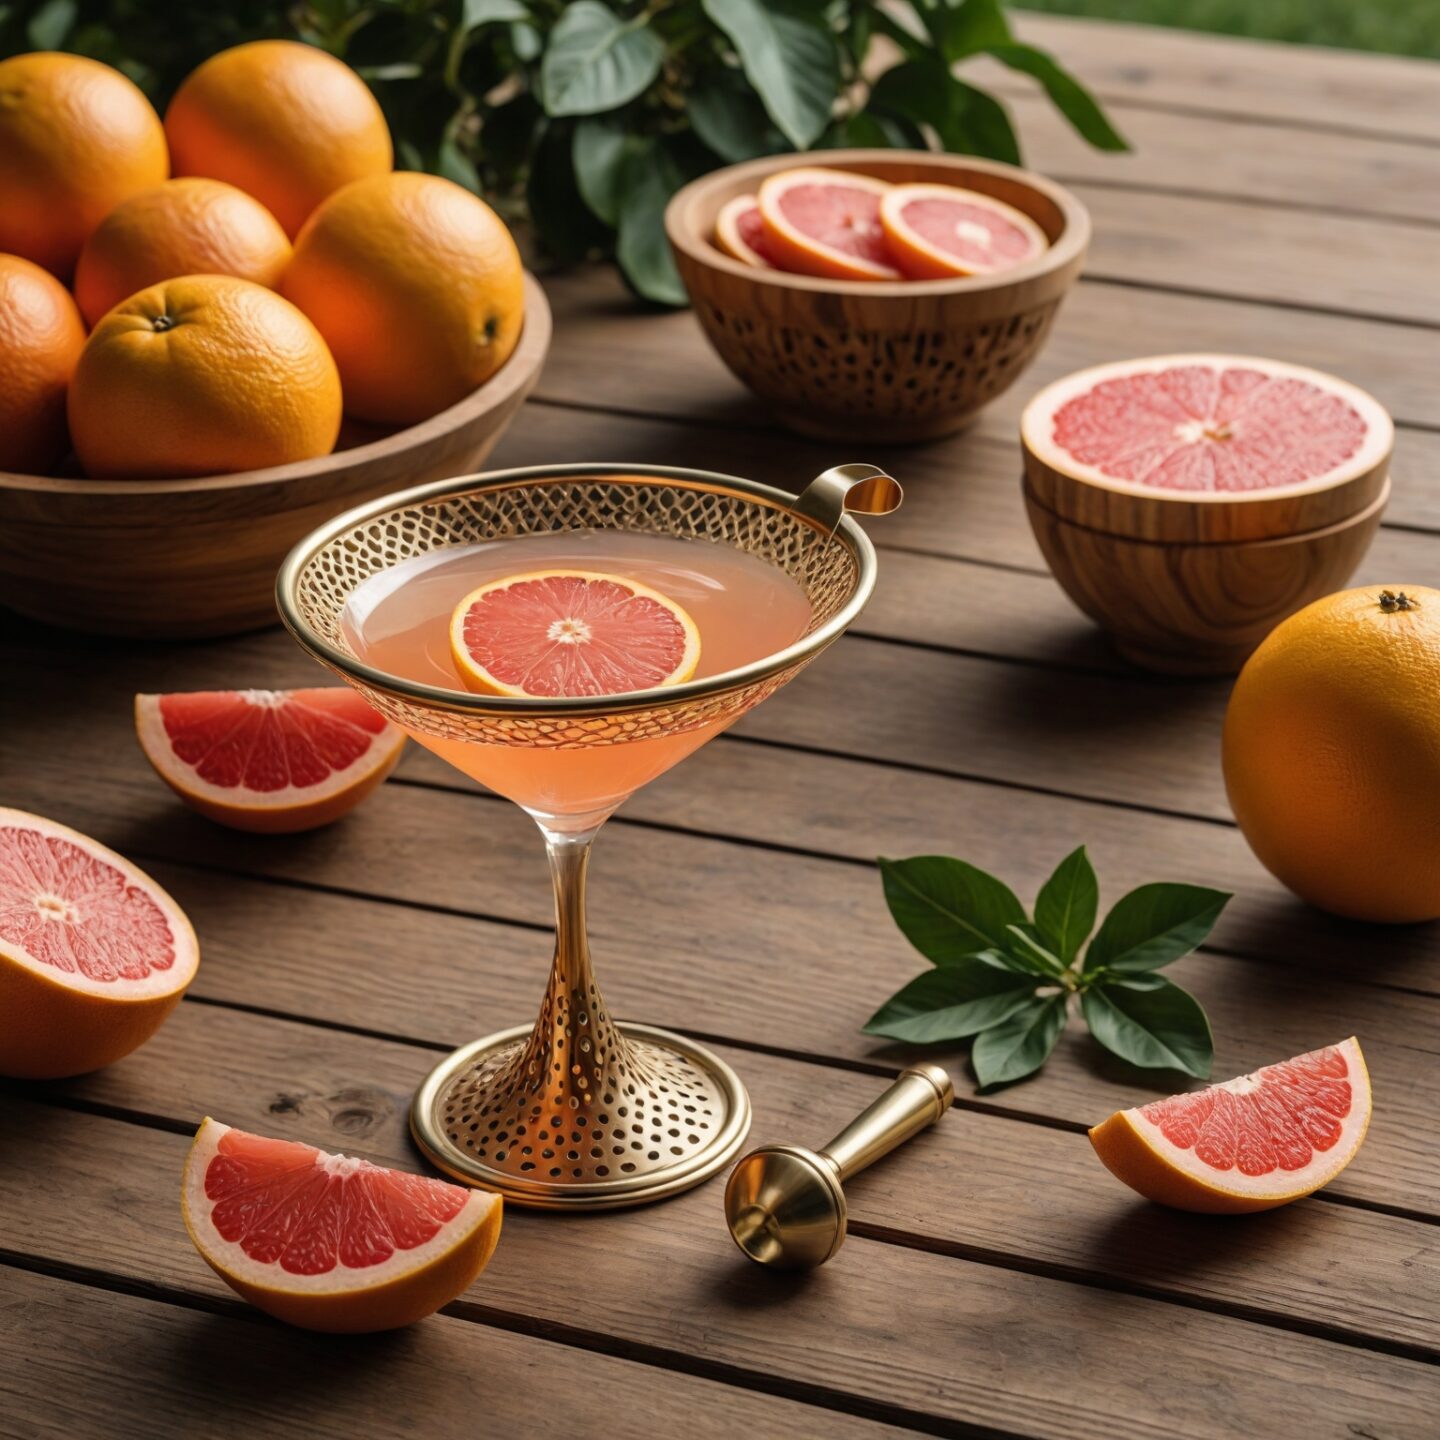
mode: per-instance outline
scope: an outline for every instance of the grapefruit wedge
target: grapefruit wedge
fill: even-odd
[[[135,696],[135,724],[141,748],[159,775],[188,805],[217,822],[241,830],[272,833],[303,831],[329,823],[352,810],[386,778],[400,757],[406,737],[348,686],[284,691],[262,690],[196,692]]]
[[[354,1334],[400,1327],[426,1317],[460,1295],[487,1265],[501,1233],[502,1197],[325,1151],[306,1144],[251,1135],[207,1117],[199,1128],[186,1163],[182,1192],[184,1223],[202,1258],[243,1298],[274,1317],[305,1329]]]
[[[766,177],[757,195],[767,248],[777,266],[803,274],[841,280],[883,281],[903,278],[893,264],[880,218],[880,203],[892,187],[867,175],[830,169],[805,167],[788,170]]]
[[[1353,1036],[1331,1047],[1304,1054],[1200,1091],[1182,1094],[1116,1113],[1088,1133],[1102,1162],[1122,1181],[1148,1199],[1176,1208],[1207,1213],[1244,1213],[1277,1207],[1312,1193],[1334,1179],[1352,1160],[1365,1136],[1371,1113],[1371,1091],[1367,1069],[1358,1043]]]
[[[1045,234],[1029,216],[1005,203],[980,192],[940,184],[916,183],[893,186],[881,199],[878,216],[894,263],[911,279],[940,279],[989,274],[1018,266],[1044,253],[1049,243]]]
[[[453,660],[465,686],[473,692],[527,698],[607,696],[680,683],[694,675],[700,657],[700,636],[694,621],[682,607],[657,590],[624,576],[598,572],[547,570],[507,577],[477,588],[460,601],[452,615],[450,634]]]
[[[719,249],[731,257],[755,268],[778,268],[766,237],[764,224],[755,195],[745,195],[733,198],[721,210],[716,220],[715,241]]]
[[[180,907],[149,877],[114,851],[67,827],[22,811],[0,807],[0,1074],[15,1078],[50,1079],[85,1073],[118,1060],[146,1041],[175,1007],[195,974],[199,953],[194,931]]]

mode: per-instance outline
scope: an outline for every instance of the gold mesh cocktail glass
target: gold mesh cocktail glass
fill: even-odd
[[[295,548],[277,578],[277,601],[286,625],[308,651],[362,693],[374,707],[438,753],[462,745],[524,747],[540,756],[548,752],[638,745],[665,738],[666,769],[774,692],[839,636],[869,600],[876,573],[875,552],[860,526],[843,512],[884,513],[899,504],[899,486],[874,467],[844,464],[817,478],[799,497],[741,478],[671,467],[592,465],[538,467],[442,481],[370,502],[321,527]],[[368,578],[398,563],[441,549],[580,529],[648,532],[739,548],[780,567],[801,587],[811,606],[810,626],[796,643],[741,668],[676,685],[611,697],[540,700],[464,693],[386,673],[356,658],[340,621],[349,596]],[[456,1178],[499,1191],[515,1203],[545,1208],[602,1209],[641,1203],[682,1191],[712,1175],[736,1154],[750,1125],[749,1096],[728,1064],[681,1034],[613,1019],[594,979],[585,928],[585,875],[591,841],[619,800],[600,813],[560,816],[530,811],[544,835],[556,889],[556,946],[549,984],[536,1022],[484,1037],[447,1056],[422,1084],[411,1109],[411,1130],[428,1159]]]

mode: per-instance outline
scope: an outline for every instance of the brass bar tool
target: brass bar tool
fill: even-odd
[[[761,1147],[740,1160],[726,1186],[725,1209],[731,1234],[742,1251],[755,1262],[778,1268],[810,1268],[824,1263],[837,1252],[845,1238],[848,1217],[842,1183],[939,1119],[954,1100],[953,1084],[947,1072],[937,1065],[921,1064],[909,1069],[819,1152],[798,1146],[776,1145]]]

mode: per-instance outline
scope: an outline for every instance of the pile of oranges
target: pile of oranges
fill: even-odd
[[[314,458],[334,449],[344,416],[387,427],[412,425],[459,401],[501,368],[517,343],[523,319],[521,260],[501,218],[466,189],[438,177],[394,170],[392,140],[379,106],[359,76],[326,52],[290,41],[259,41],[216,54],[185,79],[161,119],[137,86],[117,70],[80,56],[43,51],[0,60],[0,470],[51,474],[71,446],[87,476],[164,478],[230,473]]]

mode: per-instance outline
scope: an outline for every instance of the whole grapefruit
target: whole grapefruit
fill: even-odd
[[[64,452],[66,432],[66,389],[85,342],[85,329],[74,300],[54,276],[32,262],[13,255],[0,255],[0,471],[47,473]]]
[[[1359,920],[1401,923],[1440,919],[1440,589],[1391,585],[1346,590],[1314,602],[1279,625],[1245,664],[1232,693],[1224,724],[1223,763],[1229,799],[1239,825],[1259,860],[1292,891],[1323,910]]]
[[[0,61],[0,251],[21,255],[68,281],[85,238],[114,206],[139,190],[163,181],[169,173],[169,158],[161,120],[140,90],[118,70],[81,56],[37,51]]]
[[[109,309],[134,293],[160,281],[193,274],[230,275],[274,288],[291,256],[291,245],[282,227],[260,202],[233,186],[217,180],[191,177],[170,180],[136,194],[116,207],[91,234],[81,252],[75,275],[75,297],[88,323],[94,326]]]
[[[85,344],[69,390],[68,411],[72,442],[87,473],[97,477],[183,477],[234,472],[285,464],[329,453],[337,438],[341,417],[341,390],[333,359],[313,325],[292,305],[270,289],[237,278],[206,275],[169,280],[133,295],[105,315]]]
[[[263,202],[293,239],[311,212],[331,193],[357,178],[388,172],[394,163],[392,141],[382,111],[365,83],[343,62],[316,47],[288,40],[262,40],[227,49],[204,62],[180,85],[166,112],[165,123],[176,175],[209,177],[231,183]]]
[[[297,238],[294,260],[283,277],[282,291],[312,319],[332,350],[344,384],[347,411],[360,419],[397,426],[416,423],[459,401],[497,371],[517,345],[523,318],[522,266],[517,247],[503,221],[471,192],[443,178],[408,171],[356,181],[324,203]]]

